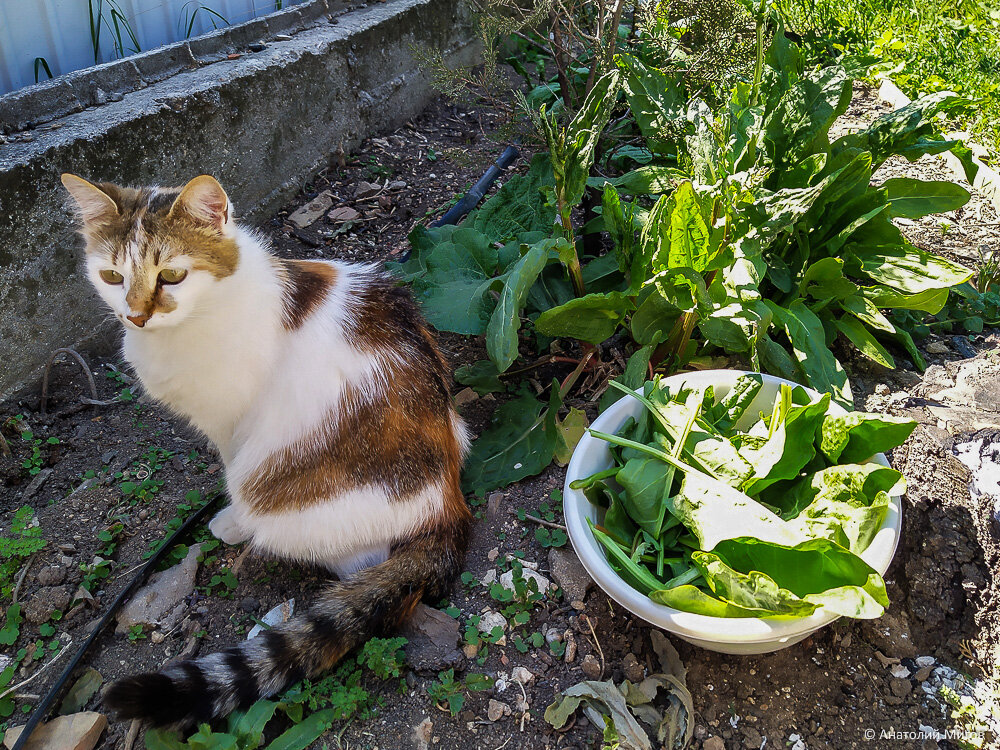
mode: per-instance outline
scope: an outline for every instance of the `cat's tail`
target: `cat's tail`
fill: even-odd
[[[274,696],[304,678],[312,678],[331,668],[345,655],[374,636],[390,632],[407,619],[423,597],[439,602],[460,570],[469,531],[468,517],[436,526],[397,546],[385,562],[362,570],[349,580],[332,582],[308,612],[239,645],[198,659],[169,664],[161,672],[140,674],[114,682],[103,695],[104,704],[124,719],[139,718],[157,726],[187,727],[246,708],[259,699]]]

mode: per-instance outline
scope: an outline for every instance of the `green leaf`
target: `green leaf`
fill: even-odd
[[[876,282],[909,294],[914,294],[934,289],[945,289],[959,285],[969,280],[973,274],[971,270],[932,253],[908,244],[904,246],[863,246],[855,244],[850,245],[845,249],[860,262],[861,271]]]
[[[781,615],[807,615],[820,606],[838,614],[855,618],[870,619],[880,616],[888,605],[884,582],[879,574],[855,554],[826,539],[812,539],[796,545],[788,546],[746,537],[721,542],[715,553],[695,551],[691,560],[701,569],[714,593],[722,598],[742,606],[760,607]]]
[[[740,450],[740,454],[754,469],[753,476],[744,489],[750,494],[755,495],[777,481],[795,478],[799,473],[814,457],[816,436],[823,422],[830,403],[830,394],[825,394],[805,405],[790,406],[781,421],[761,448],[745,447]],[[780,415],[772,415],[771,419],[780,419]]]
[[[5,645],[13,645],[18,639],[20,632],[19,626],[23,621],[20,604],[15,603],[7,606],[4,624],[0,631],[0,644]]]
[[[971,194],[963,187],[951,181],[924,181],[911,178],[893,178],[885,181],[879,188],[886,190],[891,204],[889,211],[889,216],[916,219],[929,214],[941,213],[962,207],[970,200]]]
[[[559,439],[558,445],[555,451],[555,459],[559,465],[564,466],[568,463],[575,448],[584,434],[589,423],[585,412],[581,409],[571,408],[565,418],[557,420]]]
[[[692,585],[683,585],[668,589],[655,590],[649,593],[649,597],[654,601],[681,611],[715,617],[736,618],[773,616],[774,613],[766,609],[743,607],[720,599]]]
[[[848,315],[833,321],[836,328],[843,334],[857,347],[860,352],[873,361],[887,368],[894,369],[896,364],[889,353],[857,318]]]
[[[657,268],[690,268],[699,273],[703,272],[708,265],[710,258],[709,228],[702,215],[698,200],[691,181],[682,182],[674,194],[674,206],[670,216],[669,233],[669,251],[666,258],[662,253],[652,259]]]
[[[650,344],[639,349],[630,356],[623,374],[614,380],[633,389],[639,389],[646,380],[649,362],[655,348],[655,344]],[[613,387],[609,387],[600,402],[601,413],[625,394]]]
[[[666,337],[681,313],[680,309],[665,297],[658,286],[650,286],[643,290],[644,297],[640,294],[638,307],[631,317],[630,328],[633,339],[639,344],[643,346],[660,344]],[[635,388],[642,384],[626,383]]]
[[[917,423],[910,419],[879,414],[869,414],[861,412],[851,412],[844,415],[827,417],[822,423],[820,449],[831,461],[842,463],[856,463],[867,460],[877,453],[883,453],[902,444],[908,438],[915,428]]]
[[[571,300],[563,305],[545,311],[535,320],[535,327],[539,332],[552,337],[571,337],[594,344],[599,344],[608,338],[615,332],[627,313],[632,309],[632,304],[628,297],[619,291],[605,294],[595,293]]]
[[[624,75],[623,87],[632,114],[651,151],[662,154],[671,151],[668,141],[671,131],[671,124],[684,116],[685,108],[684,87],[678,74],[671,74],[657,68],[648,66],[638,58],[628,54],[619,54],[614,60]]]
[[[548,466],[558,445],[559,438],[555,422],[561,400],[557,385],[551,393],[549,407],[539,403],[533,395],[526,393],[498,407],[491,420],[491,425],[472,445],[462,478],[463,491],[484,493],[538,473]]]
[[[882,286],[864,287],[861,291],[866,301],[876,308],[884,308],[914,310],[919,310],[932,314],[936,314],[942,310],[947,301],[949,290],[945,288],[932,288],[924,291],[911,294],[907,294]],[[859,313],[854,307],[844,307],[860,317]],[[888,329],[877,325],[883,330],[892,330],[891,325]]]
[[[469,365],[464,365],[457,368],[454,373],[455,380],[460,384],[472,387],[480,396],[489,393],[506,391],[506,387],[500,379],[496,365],[490,360],[481,360]]]
[[[329,708],[311,714],[301,722],[293,726],[279,736],[267,746],[266,750],[303,750],[308,747],[333,725],[335,717],[335,709]]]
[[[491,197],[465,219],[463,226],[472,228],[494,241],[506,242],[519,236],[525,232],[550,232],[555,219],[555,207],[545,202],[541,187],[553,184],[552,164],[545,154],[536,154],[532,159],[527,174],[513,176]]]
[[[189,750],[189,746],[178,738],[176,732],[152,728],[145,732],[144,738],[145,744],[147,750]]]
[[[496,364],[498,372],[504,372],[518,357],[518,332],[520,328],[520,315],[529,291],[549,259],[551,249],[559,242],[555,240],[545,240],[527,249],[518,261],[513,264],[502,279],[502,290],[486,329],[486,346],[490,359]]]
[[[59,708],[58,715],[66,715],[76,713],[82,710],[97,691],[103,683],[103,676],[95,668],[88,668],[72,686],[67,693]]]
[[[254,747],[258,746],[261,742],[266,724],[271,720],[278,706],[277,702],[265,700],[259,700],[248,708],[245,712],[236,713],[229,717],[229,731],[238,737],[242,738],[247,746]]]
[[[804,298],[807,294],[817,300],[824,301],[831,299],[842,300],[858,292],[858,286],[847,280],[844,276],[843,270],[844,262],[838,258],[829,257],[820,259],[812,263],[806,268],[799,286],[799,294]]]
[[[771,309],[775,319],[783,325],[793,348],[794,356],[806,377],[808,385],[821,392],[830,392],[838,402],[850,408],[854,407],[847,375],[826,344],[825,333],[820,319],[800,300],[793,301],[789,308],[785,310],[767,299],[766,303]]]
[[[616,188],[617,192],[633,195],[659,195],[671,192],[681,182],[687,179],[686,173],[676,168],[660,165],[644,165],[616,178],[592,177],[587,180],[588,187],[607,189],[608,185]]]

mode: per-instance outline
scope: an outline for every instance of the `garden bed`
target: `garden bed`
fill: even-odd
[[[989,497],[969,494],[970,471],[954,456],[956,444],[975,431],[989,443],[1000,430],[1000,402],[988,398],[1000,390],[1000,364],[992,355],[1000,336],[990,329],[973,336],[936,335],[920,344],[931,367],[923,376],[901,357],[893,373],[847,356],[857,407],[914,417],[920,424],[913,437],[890,458],[908,480],[902,544],[886,576],[892,605],[881,620],[838,622],[796,646],[758,658],[713,654],[677,641],[696,713],[693,748],[772,748],[935,747],[933,738],[886,738],[881,731],[954,730],[968,725],[952,718],[947,691],[973,696],[982,710],[998,697],[996,665],[1000,660],[1000,550]],[[532,521],[561,522],[554,492],[562,486],[564,471],[555,466],[474,503],[478,518],[462,584],[457,582],[450,600],[464,629],[474,615],[503,608],[478,581],[515,553],[563,586],[564,595],[535,605],[525,626],[508,629],[505,642],[459,656],[446,648],[421,654],[420,672],[405,672],[405,691],[367,675],[361,684],[383,703],[372,717],[337,724],[316,746],[374,748],[581,748],[599,745],[600,732],[581,717],[564,732],[553,731],[541,715],[559,692],[587,677],[621,680],[655,664],[648,627],[587,585],[558,529]],[[0,405],[0,422],[21,414],[41,444],[33,464],[31,445],[8,430],[13,456],[0,458],[0,504],[5,531],[17,507],[32,505],[47,545],[31,561],[17,598],[38,610],[76,590],[85,566],[110,543],[97,535],[115,521],[122,523],[108,579],[94,584],[95,602],[68,611],[42,640],[43,658],[27,656],[13,683],[38,675],[18,690],[21,695],[43,695],[62,662],[47,669],[54,637],[73,650],[186,501],[213,491],[221,479],[221,465],[207,444],[159,408],[142,400],[110,363],[91,359],[101,399],[131,398],[103,408],[78,404],[88,393],[75,363],[54,365],[47,416],[41,416],[37,389]],[[333,165],[312,180],[296,203],[262,225],[283,257],[385,260],[400,257],[410,229],[472,183],[503,148],[485,137],[496,126],[490,114],[438,103],[422,117],[385,138],[371,140],[347,165]],[[254,619],[289,597],[306,606],[323,580],[310,570],[218,547],[199,571],[196,592],[173,630],[104,634],[86,661],[108,681],[139,670],[154,669],[186,647],[204,654],[243,638]],[[996,217],[975,195],[943,232],[935,217],[907,225],[904,232],[919,246],[972,264],[983,246],[998,249]],[[450,665],[460,675],[486,674],[502,684],[469,695],[455,717],[436,707],[426,691]],[[455,386],[461,411],[476,432],[482,431],[498,400]],[[482,341],[444,334],[441,343],[453,367],[483,359]],[[300,228],[288,220],[294,210],[327,191],[339,219],[321,218]],[[883,107],[870,89],[860,88],[843,123],[854,128],[872,120]],[[940,162],[927,158],[885,166],[886,175],[936,179]],[[572,661],[556,656],[562,647],[534,646],[529,636],[552,631],[577,650]],[[40,639],[40,624],[25,623],[9,654]],[[112,724],[100,747],[121,748],[129,725]],[[597,404],[570,398],[566,404],[596,418]],[[51,472],[34,493],[28,467]],[[512,713],[490,721],[491,701],[503,702]],[[571,366],[554,365],[537,377],[565,376]],[[23,723],[19,708],[35,701],[23,698],[9,724]],[[361,182],[378,183],[368,198]],[[222,576],[223,568],[235,569],[235,580]],[[946,739],[938,747],[961,747]]]

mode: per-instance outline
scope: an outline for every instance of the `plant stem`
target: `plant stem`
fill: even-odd
[[[564,234],[574,250],[567,264],[567,267],[576,297],[582,297],[587,293],[582,275],[582,270],[576,248],[575,238],[570,215],[570,210],[566,205],[563,196],[558,196],[558,207]]]

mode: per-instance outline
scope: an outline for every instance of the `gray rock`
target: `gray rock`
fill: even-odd
[[[941,355],[950,353],[950,348],[946,345],[940,342],[933,341],[928,343],[925,348],[928,354]]]
[[[56,610],[64,612],[70,603],[72,598],[73,587],[67,585],[43,588],[36,592],[26,604],[24,610],[24,615],[27,622],[33,624],[40,624],[49,620]]]
[[[544,576],[529,567],[526,564],[522,569],[522,576],[526,582],[530,580],[534,580],[537,586],[538,592],[545,593],[551,586],[551,582]],[[515,591],[514,576],[514,570],[510,570],[499,576],[499,583],[509,590]]]
[[[912,683],[907,679],[903,679],[894,677],[889,680],[890,684],[890,688],[893,694],[899,697],[906,697],[912,690]]]
[[[64,567],[57,565],[52,565],[41,569],[38,574],[36,579],[39,584],[43,586],[52,586],[60,584],[64,582],[67,576],[67,571]]]
[[[510,706],[506,704],[491,698],[489,700],[487,714],[489,720],[495,722],[499,720],[503,717],[511,714],[511,710]]]
[[[48,468],[41,470],[35,475],[22,493],[22,501],[30,500],[40,490],[42,486],[53,472],[53,469]]]
[[[260,601],[257,598],[250,596],[243,598],[240,602],[240,609],[245,612],[252,613],[259,610],[261,605]]]
[[[408,641],[405,647],[406,660],[413,670],[422,673],[434,673],[451,668],[459,669],[465,665],[465,656],[458,648],[460,637],[460,622],[443,612],[420,604],[401,633]]]
[[[198,566],[198,558],[201,552],[201,544],[191,545],[187,555],[181,563],[151,576],[148,584],[141,589],[117,615],[118,632],[124,632],[136,625],[153,628],[160,627],[165,630],[169,630],[183,618],[185,607],[184,599],[193,592]]]
[[[584,674],[589,680],[596,680],[600,678],[601,668],[599,661],[592,654],[588,654],[582,659],[581,667]]]
[[[645,668],[639,663],[637,657],[632,653],[627,653],[622,662],[622,668],[626,678],[633,683],[640,683],[645,677]]]
[[[382,188],[378,184],[361,181],[358,184],[355,190],[355,197],[359,199],[363,199],[374,196],[380,192]]]
[[[311,201],[298,209],[289,216],[288,220],[300,229],[310,226],[332,207],[333,203],[333,198],[329,191],[325,191]]]
[[[566,601],[584,601],[587,591],[595,584],[572,549],[552,547],[549,552],[548,560],[550,572],[554,580],[564,591]]]
[[[975,348],[970,344],[969,339],[965,336],[956,335],[951,337],[951,343],[955,350],[965,358],[971,358],[976,356],[977,352]]]

